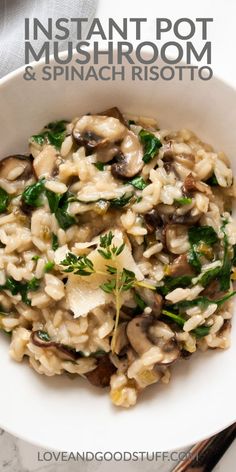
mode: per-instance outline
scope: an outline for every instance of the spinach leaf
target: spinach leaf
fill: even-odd
[[[208,326],[201,325],[203,326],[199,326],[192,331],[191,333],[195,335],[197,338],[201,338],[206,336],[208,335],[210,331],[210,327]]]
[[[201,242],[205,242],[206,244],[211,246],[211,245],[216,243],[218,241],[218,237],[217,234],[214,229],[210,226],[200,226],[198,227],[191,227],[188,232],[189,241],[191,245],[198,244]]]
[[[44,191],[44,185],[45,179],[41,179],[37,182],[27,187],[26,188],[22,194],[22,199],[25,204],[31,207],[37,208],[41,206],[42,206],[42,194]]]
[[[58,248],[59,246],[58,238],[56,234],[52,233],[52,248],[55,252]]]
[[[217,234],[213,228],[209,226],[200,226],[198,227],[191,227],[188,232],[188,237],[190,245],[190,249],[189,253],[188,258],[189,263],[193,266],[198,273],[201,271],[201,263],[200,258],[201,252],[199,249],[199,245],[203,242],[208,245],[211,246],[217,242],[218,238]]]
[[[230,287],[230,278],[231,272],[232,262],[229,256],[229,246],[228,239],[227,235],[225,231],[225,226],[228,222],[224,222],[222,226],[222,230],[224,234],[223,242],[224,246],[224,251],[223,262],[221,271],[219,275],[220,286],[221,290],[225,291],[229,289]]]
[[[31,301],[28,297],[28,292],[37,290],[39,287],[40,283],[39,279],[34,278],[30,279],[32,280],[26,283],[17,281],[11,277],[10,277],[6,280],[5,284],[0,286],[0,290],[8,290],[14,295],[20,294],[23,302],[28,305],[31,305]]]
[[[235,268],[236,264],[236,244],[234,245],[233,246],[233,255],[232,264]]]
[[[162,314],[167,317],[173,320],[176,324],[182,328],[187,320],[185,319],[181,316],[174,313],[170,312],[166,310],[162,310]],[[189,332],[198,338],[204,337],[205,336],[209,334],[210,328],[210,327],[202,325],[196,328]]]
[[[171,291],[179,287],[183,288],[187,287],[191,284],[192,278],[193,277],[187,276],[182,276],[176,277],[166,276],[164,279],[164,285],[160,287],[157,288],[157,291],[161,293],[161,294],[165,296],[166,295]]]
[[[41,340],[45,342],[50,342],[51,340],[50,336],[49,335],[46,331],[40,330],[38,330],[37,333],[37,337]]]
[[[154,134],[143,129],[139,132],[139,136],[140,140],[144,147],[144,153],[143,160],[145,163],[149,163],[158,153],[160,148],[162,147],[162,143],[161,142]]]
[[[9,194],[4,190],[5,189],[0,188],[0,213],[2,213],[6,211],[10,198]]]
[[[53,261],[49,261],[45,264],[44,269],[44,270],[46,273],[51,271],[54,267],[55,263]]]
[[[179,204],[182,205],[187,205],[192,203],[192,198],[186,197],[180,197],[182,198],[178,198],[174,200],[174,202]]]
[[[134,299],[137,305],[135,309],[134,310],[134,316],[136,316],[142,313],[147,306],[147,304],[145,302],[137,292],[135,292],[134,295]]]
[[[59,121],[52,122],[45,126],[45,127],[42,132],[37,135],[33,135],[30,139],[40,145],[43,145],[46,141],[56,147],[55,148],[59,150],[61,147],[63,141],[64,141],[66,133],[66,125],[67,121],[63,120]]]
[[[54,213],[60,227],[65,230],[72,226],[72,225],[76,223],[76,219],[71,215],[67,211],[70,199],[71,199],[71,195],[68,191],[62,195],[61,194],[57,194],[49,190],[46,190],[46,194],[51,212]]]
[[[118,208],[126,206],[130,201],[133,195],[133,193],[129,194],[125,194],[121,197],[110,200],[110,206],[113,208]]]
[[[133,187],[137,189],[142,190],[148,185],[142,177],[135,177],[135,178],[128,182],[129,183],[132,185],[133,185]]]
[[[207,185],[212,186],[217,186],[219,185],[215,175],[213,172],[213,175],[206,181],[205,182]]]
[[[222,305],[236,294],[236,291],[235,291],[227,293],[224,297],[216,300],[212,300],[204,296],[196,298],[197,299],[191,300],[187,300],[181,301],[173,305],[170,307],[174,310],[185,310],[192,307],[196,306],[200,306],[201,308],[205,308],[211,304],[217,304],[218,307],[222,306]]]
[[[198,281],[198,282],[201,286],[206,287],[212,280],[216,279],[221,272],[222,268],[220,267],[215,267],[217,268],[210,269],[202,274]]]
[[[101,162],[97,161],[99,162],[94,163],[94,165],[99,171],[103,171],[106,165],[105,163]]]

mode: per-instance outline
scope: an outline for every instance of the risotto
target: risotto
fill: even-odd
[[[186,129],[175,131],[159,128],[155,120],[141,117],[125,116],[115,107],[100,113],[83,115],[69,122],[63,120],[47,124],[39,134],[31,136],[29,143],[29,155],[14,155],[4,158],[0,163],[0,327],[10,338],[10,356],[20,363],[25,357],[36,372],[49,376],[65,374],[80,375],[98,387],[110,387],[110,399],[116,406],[129,407],[136,403],[138,395],[149,385],[160,381],[168,384],[173,363],[191,357],[197,350],[228,348],[232,313],[233,281],[236,277],[236,225],[230,213],[235,192],[229,160],[223,152],[217,152],[209,145],[202,142],[193,132]]]

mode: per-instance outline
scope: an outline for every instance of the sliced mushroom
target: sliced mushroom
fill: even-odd
[[[85,374],[87,378],[90,382],[92,384],[95,386],[104,388],[108,386],[109,386],[111,376],[115,373],[116,369],[116,368],[112,363],[110,360],[109,355],[106,355],[99,358],[98,359],[97,367],[92,371],[88,373]]]
[[[180,224],[168,224],[165,228],[165,232],[166,246],[169,251],[170,252],[174,254],[181,254],[186,253],[189,249],[188,232],[188,228],[186,225]]]
[[[73,349],[60,343],[55,342],[50,339],[51,340],[46,340],[45,336],[42,336],[42,332],[40,330],[38,331],[34,331],[31,335],[31,339],[33,343],[34,344],[39,347],[46,348],[50,348],[50,350],[56,352],[56,355],[64,360],[70,360],[74,361],[81,357],[81,353],[77,352]]]
[[[160,348],[162,356],[161,360],[157,362],[157,365],[169,365],[176,361],[180,354],[180,350],[175,340],[175,334],[168,325],[162,322],[158,321],[153,322],[153,317],[142,315],[135,318],[127,324],[127,335],[131,345],[138,355],[141,356],[155,346]]]
[[[123,322],[118,325],[115,341],[114,351],[116,354],[120,354],[125,347],[127,346],[129,341],[128,340],[126,332],[127,322]]]
[[[124,117],[120,111],[117,107],[113,107],[97,114],[100,115],[104,115],[102,116],[112,117],[117,119],[123,124],[126,126],[126,123]]]
[[[87,150],[91,151],[99,149],[115,143],[122,140],[124,136],[126,131],[126,127],[116,118],[107,116],[99,115],[85,115],[77,121],[74,127],[73,132],[73,136],[76,142],[80,145],[85,146]]]
[[[187,254],[182,254],[173,260],[175,261],[167,267],[167,275],[173,277],[177,277],[186,275],[189,276],[194,276],[194,272],[191,265],[189,264]]]
[[[50,177],[54,175],[55,175],[56,164],[57,160],[57,153],[55,147],[51,145],[46,145],[33,161],[33,165],[35,173],[38,179],[44,176]]]
[[[208,298],[213,301],[221,298],[225,295],[225,291],[224,293],[220,288],[220,282],[217,280],[213,280],[204,290],[202,293],[202,296],[204,296]]]
[[[183,153],[181,154],[175,155],[174,159],[175,161],[176,162],[180,164],[186,168],[193,170],[195,163],[195,158],[193,154],[187,153]]]
[[[196,180],[196,178],[190,173],[185,179],[183,188],[186,194],[198,191],[204,193],[205,193],[209,196],[213,194],[212,193],[211,189],[208,185],[203,182]]]
[[[140,142],[138,137],[132,131],[128,130],[121,144],[120,149],[121,153],[119,158],[111,167],[111,171],[114,177],[120,179],[129,179],[135,176],[141,171],[144,164],[143,159],[143,149]]]
[[[154,209],[144,215],[144,219],[146,224],[147,229],[149,233],[153,233],[156,229],[161,229],[163,226],[163,220],[157,209]]]
[[[33,174],[32,160],[31,157],[23,155],[13,155],[7,157],[0,161],[0,178],[12,181],[19,180],[26,180],[30,178]]]
[[[138,288],[140,289],[136,289],[140,295],[141,297],[147,305],[147,306],[151,308],[152,310],[153,315],[156,317],[160,316],[162,308],[163,302],[163,297],[159,294],[151,290],[144,288],[145,289]]]

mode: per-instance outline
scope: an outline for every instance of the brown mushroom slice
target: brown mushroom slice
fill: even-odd
[[[104,355],[98,359],[96,368],[90,372],[85,374],[87,378],[90,382],[92,384],[95,386],[103,388],[109,386],[111,376],[116,372],[116,368],[112,363],[110,360],[109,355]]]
[[[13,155],[7,157],[0,161],[0,178],[5,179],[10,181],[21,180],[26,180],[32,176],[33,174],[32,160],[29,156],[21,155]]]
[[[81,145],[85,146],[87,150],[91,151],[99,149],[104,148],[109,145],[122,140],[124,136],[126,131],[126,127],[116,118],[107,116],[99,115],[83,115],[75,124],[73,131],[73,136],[76,142]]]
[[[47,341],[47,334],[39,330],[37,331],[32,332],[31,337],[32,342],[37,346],[43,348],[48,348],[63,360],[75,361],[79,358],[81,357],[81,353],[77,352],[73,349],[60,343],[54,342],[49,337]]]
[[[123,322],[118,325],[116,335],[114,349],[114,353],[118,354],[119,355],[123,349],[127,346],[129,342],[128,339],[126,332],[127,322]]]
[[[173,277],[178,277],[186,275],[187,276],[194,276],[194,272],[191,265],[189,263],[187,254],[181,254],[181,255],[174,259],[173,263],[168,266],[166,273],[166,275]]]
[[[153,347],[153,344],[149,338],[147,334],[150,327],[153,322],[153,317],[149,316],[141,315],[134,318],[128,323],[126,331],[131,346],[138,355],[142,356],[146,352]]]
[[[121,153],[119,159],[111,166],[111,170],[112,174],[115,178],[122,179],[129,179],[135,176],[142,170],[144,163],[142,159],[143,157],[143,149],[138,137],[131,131],[127,131],[127,132],[120,146],[120,151]]]
[[[196,178],[190,173],[185,179],[183,188],[184,188],[185,193],[190,193],[198,191],[204,193],[209,196],[213,194],[212,193],[211,189],[208,185],[203,182],[196,180]]]
[[[180,350],[175,340],[175,335],[168,325],[159,321],[153,322],[153,317],[142,315],[135,318],[127,324],[127,335],[131,345],[131,346],[140,357],[155,346],[159,348],[162,354],[161,360],[157,362],[157,365],[167,365],[171,364],[177,360],[180,354]]]
[[[187,168],[191,170],[193,170],[195,163],[195,158],[193,154],[183,153],[181,154],[175,155],[174,159],[175,161],[176,162]]]
[[[183,224],[168,224],[165,228],[165,240],[168,251],[174,254],[181,254],[185,253],[189,250],[188,231],[188,226]]]
[[[153,233],[156,229],[160,229],[163,228],[163,220],[157,209],[153,209],[144,215],[144,219],[146,224],[147,229],[149,233]]]
[[[136,289],[136,290],[147,305],[147,306],[151,308],[152,310],[153,315],[156,317],[160,316],[163,304],[163,297],[159,294],[149,289],[143,288],[145,289],[138,288],[140,289]]]
[[[124,117],[120,111],[117,107],[112,107],[102,112],[98,113],[98,115],[101,115],[115,118],[119,120],[120,122],[126,126],[126,122],[124,118]]]
[[[57,153],[55,147],[51,145],[46,145],[33,161],[33,165],[35,173],[38,179],[44,176],[50,177],[54,175],[55,175],[56,164],[57,158]]]

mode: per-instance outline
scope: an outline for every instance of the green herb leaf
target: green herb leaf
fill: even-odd
[[[9,195],[4,189],[0,188],[0,213],[2,213],[6,211],[8,204],[10,200],[10,196]]]
[[[144,151],[143,162],[148,163],[158,154],[159,150],[162,146],[162,144],[160,140],[153,134],[143,129],[139,132],[139,136],[140,140],[144,147]]]
[[[136,177],[127,183],[129,183],[129,184],[133,185],[133,187],[137,189],[142,190],[148,185],[142,177]]]
[[[201,226],[197,227],[191,227],[188,232],[189,241],[191,248],[189,252],[188,259],[189,263],[193,266],[198,273],[201,271],[200,251],[198,249],[199,245],[203,242],[208,245],[211,246],[217,242],[218,238],[217,234],[213,228],[209,226]]]
[[[53,261],[49,261],[45,264],[44,269],[44,270],[46,273],[51,271],[54,267],[55,263]]]
[[[63,195],[55,193],[49,190],[46,190],[46,194],[51,212],[54,213],[60,227],[65,230],[67,229],[76,223],[76,218],[75,220],[74,216],[70,215],[67,210],[68,208],[69,202],[72,196],[73,195],[68,192],[64,193]]]
[[[176,203],[182,205],[187,205],[192,203],[192,198],[186,197],[180,197],[182,198],[178,198],[173,201]]]
[[[42,201],[42,194],[44,191],[44,187],[45,179],[41,179],[37,182],[27,187],[26,188],[22,194],[22,198],[23,202],[31,207],[37,208],[41,206],[42,206],[43,202]]]
[[[185,319],[181,316],[174,313],[170,312],[166,310],[162,310],[162,314],[167,317],[173,320],[176,324],[182,328],[187,320]],[[200,326],[194,329],[195,330],[190,331],[191,333],[192,334],[199,338],[208,335],[210,330],[210,327],[206,326]]]
[[[110,204],[111,208],[118,208],[126,206],[130,201],[133,195],[133,193],[129,194],[124,194],[122,197],[113,199],[110,200]]]
[[[196,306],[200,306],[201,308],[205,308],[211,304],[217,304],[218,307],[222,306],[222,305],[236,294],[236,291],[235,291],[227,293],[224,297],[216,300],[212,300],[208,298],[203,296],[197,298],[193,300],[187,300],[181,301],[173,305],[170,307],[174,309],[172,310],[186,310],[189,308]]]
[[[137,305],[137,307],[135,309],[135,315],[141,314],[147,306],[147,304],[145,302],[137,292],[135,292],[134,295],[134,299]]]
[[[40,258],[40,256],[38,255],[36,255],[32,257],[33,262],[34,261],[38,261]]]
[[[59,150],[61,147],[63,141],[64,141],[66,134],[66,126],[67,121],[63,120],[59,121],[57,121],[49,123],[43,130],[42,132],[37,135],[32,135],[31,140],[42,146],[45,143],[49,143],[56,147],[55,148]]]
[[[205,181],[206,184],[210,186],[218,186],[219,184],[214,173],[213,174],[209,179]]]
[[[198,282],[201,286],[206,287],[212,280],[216,279],[221,272],[222,268],[221,267],[217,267],[212,269],[211,269],[203,273],[203,275],[199,278]]]
[[[191,284],[192,278],[193,277],[188,276],[184,276],[174,277],[166,276],[164,279],[164,285],[160,287],[157,288],[157,291],[161,293],[161,294],[165,296],[166,295],[171,291],[179,287],[183,288],[187,287]]]
[[[105,163],[101,162],[97,161],[99,162],[94,163],[94,166],[100,171],[104,171],[104,169],[106,165]]]
[[[56,234],[52,233],[52,248],[55,252],[58,249],[59,245],[59,243],[58,238]]]
[[[76,256],[76,255],[72,253],[68,253],[65,259],[60,262],[60,266],[61,265],[67,268],[63,271],[69,273],[73,272],[77,275],[86,276],[90,276],[94,271],[93,263],[88,257],[84,255],[80,256]]]
[[[37,336],[40,337],[38,338],[45,342],[50,342],[51,340],[51,338],[47,332],[42,330],[38,330],[37,332]]]
[[[28,297],[28,292],[30,291],[34,291],[38,289],[40,284],[40,281],[34,277],[31,281],[25,283],[14,280],[12,277],[9,277],[4,285],[0,286],[0,290],[8,290],[14,295],[20,294],[23,302],[27,304],[27,305],[31,305],[30,299]]]
[[[208,335],[210,331],[210,327],[208,326],[203,326],[205,325],[197,327],[193,331],[192,329],[192,333],[198,338],[201,338],[206,336]]]
[[[230,286],[230,278],[231,272],[232,262],[229,256],[229,246],[228,239],[227,235],[225,231],[225,226],[228,222],[224,222],[221,228],[224,234],[223,242],[224,246],[224,252],[222,268],[219,276],[220,286],[221,290],[224,291],[229,290]]]

